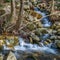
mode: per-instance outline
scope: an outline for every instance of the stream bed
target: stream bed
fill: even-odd
[[[19,38],[19,45],[13,47],[15,48],[12,50],[11,50],[7,47],[4,45],[4,49],[1,53],[5,55],[7,55],[9,51],[12,51],[15,55],[17,59],[18,60],[60,60],[60,53],[59,49],[53,48],[51,48],[52,43],[51,43],[47,46],[44,45],[42,40],[41,43],[42,46],[36,45],[38,44],[33,44],[24,42],[24,39],[20,37]],[[48,17],[44,18],[43,20],[41,20],[44,28],[46,28],[50,27],[52,23],[50,22]],[[36,12],[41,14],[43,17],[46,16],[45,12],[40,12],[42,11],[38,10],[38,8],[35,8],[35,10]],[[44,34],[46,35],[42,35],[42,38],[43,40],[48,38],[49,36],[49,34]],[[34,58],[31,58],[27,56],[34,56]],[[35,57],[36,57],[36,58],[35,59]]]

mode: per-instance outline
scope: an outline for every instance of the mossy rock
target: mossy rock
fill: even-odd
[[[43,26],[41,22],[34,22],[34,24],[35,24],[37,28],[42,28]]]
[[[7,39],[8,43],[6,42],[6,45],[10,47],[13,47],[15,46],[18,45],[18,37],[17,36],[8,36],[6,38]],[[9,43],[9,44],[8,43]]]
[[[47,29],[45,28],[41,28],[41,33],[45,34],[48,33]]]
[[[38,28],[37,30],[36,28],[35,34],[39,36],[42,34],[40,30],[40,28]]]
[[[32,31],[33,30],[37,27],[33,24],[29,24],[28,23],[27,28]]]
[[[56,29],[56,24],[55,24],[51,26],[52,29]]]
[[[57,32],[60,32],[60,29],[58,29]]]
[[[37,35],[33,34],[31,34],[31,38],[36,41],[40,41],[40,39]]]
[[[60,35],[60,29],[57,29],[57,35]]]
[[[56,29],[60,29],[60,28],[59,24],[57,27],[56,25]]]

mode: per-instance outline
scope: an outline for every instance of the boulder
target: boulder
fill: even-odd
[[[37,27],[33,24],[29,24],[28,23],[27,28],[32,31],[33,30]]]
[[[56,38],[60,40],[60,36],[56,36],[58,37]]]
[[[43,44],[46,45],[48,45],[50,43],[46,41],[45,40]]]
[[[55,34],[58,32],[55,30],[53,30],[52,33]]]
[[[31,38],[36,41],[40,41],[39,37],[37,35],[33,34],[31,34]]]
[[[3,60],[3,56],[4,55],[0,54],[0,60]]]
[[[58,37],[54,35],[49,38],[52,40],[56,40],[57,38]]]
[[[40,32],[41,29],[39,27],[37,30],[36,28],[35,34],[39,36],[42,35],[41,30]]]
[[[60,41],[58,40],[56,40],[56,44],[57,48],[60,48]]]
[[[10,52],[7,58],[7,60],[17,60],[14,54],[15,53]]]
[[[58,29],[57,32],[60,32],[60,29]]]

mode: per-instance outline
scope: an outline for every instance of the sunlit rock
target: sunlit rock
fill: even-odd
[[[4,40],[0,40],[0,46],[3,46],[4,42]]]
[[[37,29],[38,28],[42,28],[42,26],[41,22],[36,22]]]
[[[45,40],[43,44],[46,45],[48,45],[50,43],[46,41]]]
[[[48,39],[47,38],[47,42],[52,43],[52,40]]]
[[[14,36],[7,36],[6,39],[6,45],[11,48],[12,47],[13,47],[18,44],[18,37]]]
[[[52,34],[53,29],[47,29],[48,33],[48,34]]]
[[[31,10],[30,13],[31,16],[36,17],[36,19],[38,19],[42,18],[42,15],[41,14],[36,12],[36,11]]]
[[[4,55],[0,54],[0,60],[3,60],[3,56]]]
[[[10,52],[7,58],[7,60],[17,60],[14,54],[15,53]]]

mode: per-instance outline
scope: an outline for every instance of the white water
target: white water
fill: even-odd
[[[38,46],[37,44],[25,43],[23,38],[19,37],[19,43],[20,45],[14,46],[14,49],[16,51],[16,50],[20,50],[20,51],[26,51],[26,52],[29,52],[29,51],[36,51],[36,52],[48,52],[48,53],[56,54],[57,52],[54,50],[48,47],[43,45],[43,43],[41,43],[42,47]],[[4,50],[11,50],[10,48],[5,45],[4,45]],[[13,50],[13,49],[12,49]]]
[[[42,19],[43,23],[43,27],[50,27],[51,25],[51,21],[50,23],[47,17]],[[39,9],[35,7],[34,10],[38,13],[42,15],[42,17],[45,17],[47,15],[45,13],[40,11],[41,10],[37,10]]]
[[[14,49],[16,50],[20,50],[28,52],[29,51],[33,51],[42,52],[46,52],[56,54],[56,51],[50,48],[45,46],[41,47],[36,44],[25,43],[23,39],[24,38],[19,38],[19,41],[20,45],[19,46],[15,46]]]

